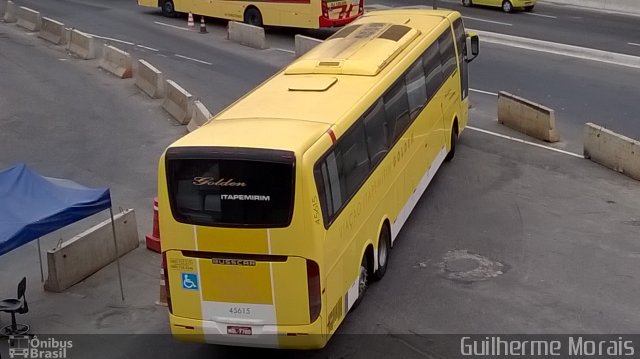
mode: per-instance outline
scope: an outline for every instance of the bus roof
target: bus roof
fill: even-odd
[[[419,42],[436,40],[438,33],[433,31],[444,26],[445,18],[458,18],[457,12],[442,10],[395,9],[369,12],[292,63],[282,71],[217,115],[214,120],[176,142],[173,146],[213,145],[218,146],[255,147],[290,150],[302,153],[330,128],[340,136],[351,125],[351,121],[340,121],[352,111],[357,111],[360,104],[369,106],[389,83],[389,76],[394,71],[404,71],[397,59],[398,54],[411,51]]]

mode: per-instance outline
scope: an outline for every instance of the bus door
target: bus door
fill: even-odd
[[[442,106],[445,135],[445,140],[450,139],[450,131],[452,127],[452,122],[458,109],[459,97],[458,93],[459,85],[459,80],[456,79],[459,74],[457,65],[457,61],[454,44],[454,40],[451,29],[447,28],[444,33],[440,36],[438,40],[443,77],[444,82],[440,92],[442,96]]]

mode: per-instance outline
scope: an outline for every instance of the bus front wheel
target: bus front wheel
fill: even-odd
[[[263,26],[263,22],[262,17],[260,12],[257,8],[253,7],[248,7],[250,8],[247,8],[244,14],[244,23],[255,26],[261,27]]]
[[[377,281],[382,279],[386,272],[388,266],[388,262],[391,249],[391,243],[389,231],[386,225],[382,229],[379,239],[378,246],[378,268],[373,274],[372,279]]]
[[[463,6],[468,7],[472,6],[472,0],[462,0],[462,4]]]
[[[451,146],[449,151],[445,159],[447,162],[452,160],[455,155],[456,147],[456,143],[458,139],[458,130],[457,125],[454,124],[454,126],[451,131]]]
[[[510,13],[513,11],[513,7],[512,3],[508,0],[505,0],[502,4],[502,10],[506,13]]]
[[[162,4],[162,14],[166,17],[176,17],[176,14],[173,2],[172,0],[165,0]]]

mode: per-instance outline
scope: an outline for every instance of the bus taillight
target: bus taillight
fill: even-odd
[[[307,266],[308,292],[309,303],[310,323],[313,323],[319,317],[321,309],[321,295],[320,280],[319,267],[317,263],[308,259],[306,262]]]
[[[166,252],[162,252],[162,267],[164,276],[163,281],[164,279],[164,288],[160,288],[165,290],[166,292],[166,299],[168,308],[170,313],[172,313],[172,308],[170,290],[168,271],[167,264],[166,256]]]

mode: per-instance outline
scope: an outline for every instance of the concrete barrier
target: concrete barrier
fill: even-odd
[[[208,121],[212,116],[210,112],[202,102],[196,99],[193,104],[193,110],[192,114],[191,119],[187,126],[188,131],[191,132],[198,128]]]
[[[268,48],[264,28],[233,21],[228,21],[228,40],[239,43],[243,45],[259,49],[264,49]]]
[[[110,218],[65,242],[58,248],[47,251],[48,277],[44,285],[45,290],[56,292],[61,292],[86,278],[116,260],[116,255]],[[139,242],[136,219],[134,210],[130,209],[114,216],[118,249],[118,254],[121,256],[131,251],[139,246]]]
[[[42,17],[40,31],[37,36],[54,44],[59,45],[66,43],[66,35],[65,31],[64,24],[55,20],[46,17]]]
[[[172,80],[165,80],[165,98],[163,102],[162,107],[179,122],[185,126],[190,121],[192,113],[192,95],[185,90]]]
[[[136,73],[135,74],[135,85],[152,98],[161,98],[164,94],[164,74],[147,62],[145,60],[139,59]]]
[[[549,142],[555,142],[559,141],[559,134],[555,124],[555,115],[554,110],[506,92],[500,91],[498,98],[498,122],[517,131],[521,132],[532,137]]]
[[[16,4],[12,1],[8,0],[10,1],[7,1],[5,10],[3,18],[4,22],[9,23],[13,23],[17,21],[17,12],[18,8]]]
[[[584,157],[637,180],[640,180],[640,141],[635,140],[616,133],[601,126],[586,122],[584,132]]]
[[[40,30],[41,22],[41,17],[39,12],[29,8],[22,6],[18,8],[17,19],[17,25],[29,31],[36,32]]]
[[[2,19],[3,20],[5,12],[6,12],[7,4],[8,0],[0,0],[0,19]]]
[[[71,52],[80,57],[86,60],[90,59],[94,59],[96,57],[95,40],[92,36],[81,32],[74,29],[70,31],[68,44],[67,45],[67,49]]]
[[[296,58],[301,56],[322,42],[322,40],[317,39],[301,35],[295,35],[295,54]]]
[[[132,60],[130,54],[113,46],[104,44],[103,51],[99,67],[122,79],[133,77],[132,64]]]

